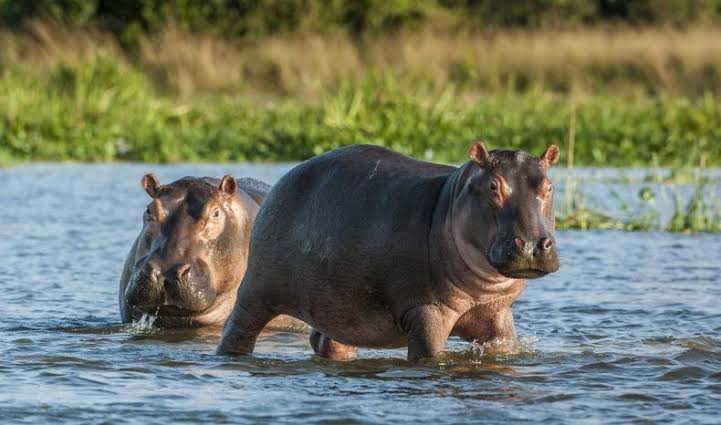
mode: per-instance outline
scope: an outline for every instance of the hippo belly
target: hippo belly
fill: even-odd
[[[286,266],[289,270],[278,275],[270,274],[275,279],[287,280],[287,283],[269,297],[276,300],[277,312],[299,318],[325,335],[345,344],[353,345],[361,344],[372,347],[393,347],[405,345],[405,336],[399,327],[394,311],[395,300],[387,298],[383,288],[384,278],[389,277],[383,272],[385,261],[381,258],[377,259],[367,256],[350,255],[361,251],[358,247],[319,231],[314,237],[306,237],[285,241],[294,248],[294,261]],[[278,244],[274,249],[282,249]]]
[[[301,319],[328,337],[345,345],[379,348],[394,348],[407,346],[407,338],[398,328],[395,324],[392,315],[384,311],[367,311],[358,312],[345,310],[341,312],[336,309],[330,310],[330,314],[309,314]]]

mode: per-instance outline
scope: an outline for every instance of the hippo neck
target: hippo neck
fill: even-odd
[[[472,170],[469,162],[449,175],[438,197],[429,234],[429,253],[433,270],[433,275],[436,280],[448,286],[456,288],[466,294],[472,299],[474,304],[483,304],[491,302],[499,298],[519,293],[525,285],[525,280],[513,279],[502,275],[494,267],[489,264],[485,254],[466,242],[462,241],[453,223],[455,199],[464,187]]]

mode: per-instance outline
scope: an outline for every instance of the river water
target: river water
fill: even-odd
[[[252,176],[273,183],[290,165],[200,165],[156,166],[119,164],[115,165],[33,165],[0,170],[0,423],[323,423],[495,423],[548,421],[552,423],[719,423],[721,408],[721,235],[693,235],[599,231],[557,231],[562,264],[559,273],[531,282],[514,309],[521,342],[514,355],[500,354],[492,347],[480,347],[451,338],[446,356],[414,365],[404,361],[405,350],[361,350],[357,361],[335,362],[314,358],[303,334],[264,333],[254,356],[239,358],[214,356],[217,330],[181,331],[160,330],[146,325],[120,325],[117,303],[118,280],[125,255],[140,227],[140,216],[148,199],[138,183],[144,171],[154,170],[164,182],[186,175],[221,175]],[[602,190],[604,183],[589,182],[590,191]]]

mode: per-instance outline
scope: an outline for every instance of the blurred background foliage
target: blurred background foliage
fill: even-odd
[[[721,0],[384,0],[122,0],[0,0],[0,162],[47,160],[105,161],[122,160],[169,162],[180,161],[301,160],[331,148],[354,143],[376,143],[428,160],[452,162],[465,161],[470,141],[483,137],[491,146],[520,148],[536,153],[552,142],[566,149],[573,138],[575,165],[720,166],[721,154]]]
[[[50,18],[76,25],[96,24],[129,42],[135,41],[144,32],[161,29],[170,22],[191,31],[209,31],[225,36],[261,36],[287,31],[308,30],[326,32],[341,30],[355,35],[393,31],[427,25],[453,30],[483,31],[490,28],[567,26],[607,23],[690,25],[700,23],[718,23],[721,16],[721,0],[421,0],[155,0],[0,0],[0,18],[3,24],[17,26],[29,19]]]

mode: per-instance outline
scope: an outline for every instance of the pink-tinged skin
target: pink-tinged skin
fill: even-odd
[[[268,185],[252,179],[236,179],[230,176],[220,179],[187,177],[163,186],[154,175],[148,174],[141,179],[143,187],[151,198],[143,218],[143,227],[127,257],[120,281],[119,300],[121,319],[127,323],[138,320],[144,315],[155,316],[154,324],[162,327],[221,326],[232,310],[240,283],[247,267],[248,247],[253,224],[260,205],[270,189]],[[280,316],[268,325],[276,328],[305,327],[302,323],[286,316]]]
[[[418,161],[376,146],[355,146],[331,151],[300,164],[278,182],[261,207],[253,229],[248,267],[233,310],[225,325],[217,353],[239,355],[252,353],[259,331],[278,315],[292,315],[313,327],[310,342],[317,355],[340,360],[354,359],[358,347],[407,347],[409,361],[441,354],[451,333],[478,343],[516,338],[511,307],[529,280],[557,271],[559,265],[554,242],[553,190],[546,170],[558,160],[558,148],[551,146],[539,158],[520,151],[487,151],[483,143],[475,143],[470,150],[471,161],[458,168]]]

